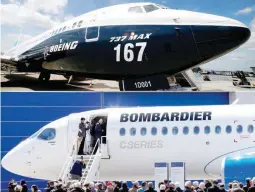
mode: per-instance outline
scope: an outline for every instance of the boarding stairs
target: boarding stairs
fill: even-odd
[[[195,78],[194,74],[190,68],[189,70],[188,70],[181,72],[184,77],[188,82],[192,88],[192,90],[198,90],[199,92],[200,88],[200,87],[198,83]]]
[[[72,154],[68,157],[63,167],[59,176],[59,180],[60,178],[64,184],[72,183],[76,181],[79,181],[83,183],[99,180],[100,166],[100,162],[101,158],[105,157],[105,154],[109,152],[105,150],[107,149],[106,144],[100,144],[99,139],[98,139],[95,146],[99,144],[98,149],[96,153],[95,154],[94,153],[96,149],[96,147],[94,147],[91,154],[93,154],[95,155],[90,155],[77,155],[77,151],[74,146]],[[86,165],[86,166],[82,171],[82,177],[78,180],[73,180],[70,173],[71,170],[73,165],[77,160],[83,160],[83,161]]]

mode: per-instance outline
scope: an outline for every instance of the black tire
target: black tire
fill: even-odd
[[[39,80],[44,82],[48,82],[50,79],[50,73],[45,72],[41,72],[39,76]]]

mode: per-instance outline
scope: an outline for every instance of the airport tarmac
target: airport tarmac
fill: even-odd
[[[90,79],[83,81],[67,83],[67,79],[60,75],[51,75],[50,82],[46,83],[41,83],[38,79],[40,73],[31,73],[27,74],[23,73],[13,74],[9,74],[1,73],[1,91],[119,91],[118,81],[99,80],[95,79],[90,80]],[[195,83],[199,86],[201,91],[255,91],[255,88],[244,88],[233,86],[232,81],[228,80],[219,78],[219,80],[207,81],[199,81],[199,80]],[[192,89],[172,89],[169,91],[189,91]],[[89,86],[92,81],[92,87]]]
[[[2,73],[1,76],[1,91],[119,91],[119,89],[118,82],[114,81],[98,80],[95,79],[91,80],[90,79],[83,81],[67,83],[68,81],[67,79],[60,75],[51,75],[50,82],[46,83],[42,83],[38,80],[39,74],[31,74],[33,73],[27,74],[22,73],[14,74],[10,74],[12,75]],[[90,84],[92,80],[92,87],[90,87]]]

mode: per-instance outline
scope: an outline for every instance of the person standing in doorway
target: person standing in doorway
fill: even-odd
[[[89,128],[90,127],[86,128],[85,119],[83,116],[81,119],[81,121],[79,125],[79,130],[78,134],[77,145],[78,155],[84,155],[84,154],[83,150],[86,137],[86,132]]]
[[[103,119],[100,119],[96,125],[95,128],[95,139],[94,141],[96,145],[95,147],[94,154],[96,154],[99,144],[100,142],[101,144],[101,139],[103,131],[102,127],[103,121]]]

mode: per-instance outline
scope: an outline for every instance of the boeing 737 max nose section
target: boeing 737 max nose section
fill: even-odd
[[[235,20],[226,18],[225,20],[219,20],[215,19],[215,22],[212,21],[208,22],[208,25],[203,23],[203,25],[193,25],[191,26],[195,41],[201,57],[204,60],[213,59],[229,52],[240,46],[248,40],[251,34],[250,30],[243,24]],[[224,18],[223,16],[218,18]]]

